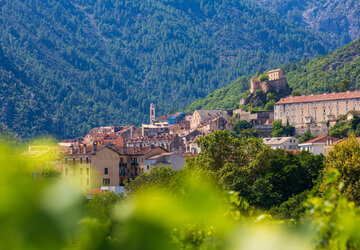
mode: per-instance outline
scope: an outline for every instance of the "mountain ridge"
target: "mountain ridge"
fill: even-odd
[[[45,104],[47,111],[45,117],[45,121],[60,120],[63,129],[55,131],[55,135],[61,138],[81,136],[94,126],[110,124],[140,124],[148,120],[148,110],[150,103],[156,103],[158,114],[171,113],[177,109],[185,107],[197,98],[202,97],[234,80],[239,76],[255,72],[260,68],[275,67],[289,61],[325,54],[339,46],[338,41],[332,41],[325,33],[315,32],[288,22],[277,14],[260,7],[249,1],[238,2],[229,0],[223,0],[212,3],[185,0],[139,1],[102,0],[96,1],[75,0],[70,2],[54,0],[30,1],[6,0],[0,3],[0,38],[5,55],[18,70],[19,74],[24,74],[29,84],[28,91],[41,95],[41,107]],[[8,128],[14,127],[15,132],[24,137],[43,133],[43,129],[39,130],[33,126],[30,120],[24,124],[24,131],[8,120],[2,119]],[[49,122],[44,121],[41,126],[49,128],[48,133],[54,133]],[[3,98],[12,98],[11,91],[2,91]],[[17,114],[21,118],[22,113],[19,108]],[[7,109],[3,103],[0,108]],[[30,100],[25,94],[23,98]]]

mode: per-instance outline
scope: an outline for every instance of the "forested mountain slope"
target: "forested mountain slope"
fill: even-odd
[[[360,37],[360,1],[356,0],[252,0],[262,6],[271,10],[287,18],[305,26],[309,26],[315,30],[326,32],[330,34],[335,39],[339,39],[344,45]]]
[[[11,133],[14,136],[20,136],[26,134],[30,137],[40,133],[52,133],[63,132],[62,129],[63,125],[58,117],[52,115],[52,110],[48,108],[44,101],[45,99],[38,87],[29,80],[27,76],[16,67],[4,54],[1,45],[0,48],[0,81],[1,85],[0,92],[0,133],[5,134]],[[22,134],[12,133],[15,131],[21,131]]]
[[[260,68],[274,67],[287,62],[326,53],[338,46],[337,41],[287,22],[278,15],[260,7],[251,2],[225,0],[210,2],[195,0],[130,0],[79,0],[75,1],[47,0],[2,0],[0,4],[0,40],[4,55],[16,70],[10,70],[15,80],[1,80],[1,99],[0,108],[4,114],[16,114],[2,116],[1,123],[20,135],[27,137],[47,131],[63,138],[84,135],[93,125],[139,123],[147,121],[149,104],[154,101],[160,114],[184,107],[199,97],[204,97],[210,92],[227,84],[242,75],[254,73]],[[6,78],[8,71],[1,71],[0,79]]]
[[[299,62],[292,62],[282,67],[289,84],[294,89],[300,89],[303,94],[330,92],[334,90],[334,86],[339,86],[341,80],[350,80],[350,88],[355,89],[360,88],[360,38],[341,49],[336,51],[326,56],[319,56],[314,59],[305,59]],[[205,98],[196,101],[186,108],[190,111],[197,109],[231,109],[238,103],[241,96],[244,92],[250,89],[250,77],[242,77],[229,85],[210,94]]]

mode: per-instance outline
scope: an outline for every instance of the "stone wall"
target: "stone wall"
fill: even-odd
[[[288,85],[287,82],[286,78],[281,78],[283,79],[273,80],[268,82],[268,87],[269,91],[273,91],[272,90],[279,94],[281,95],[279,96],[285,96],[290,94],[291,92],[291,90]]]
[[[329,134],[329,128],[325,126],[321,126],[314,125],[310,126],[296,127],[295,132],[295,134],[303,136],[305,132],[309,129],[310,129],[312,135],[319,136],[325,136]]]

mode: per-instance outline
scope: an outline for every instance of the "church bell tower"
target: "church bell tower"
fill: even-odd
[[[150,109],[150,124],[154,122],[155,120],[155,105],[152,103],[151,102]]]

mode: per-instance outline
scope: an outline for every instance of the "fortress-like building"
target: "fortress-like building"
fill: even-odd
[[[269,76],[269,80],[267,81],[260,82],[258,78],[252,78],[251,81],[250,93],[253,94],[257,91],[256,90],[262,89],[264,93],[266,93],[270,91],[274,91],[278,93],[282,93],[289,92],[289,88],[285,77],[284,76],[283,70],[279,69],[275,69],[277,70],[273,70],[266,72],[268,73],[265,74]]]
[[[288,97],[282,99],[274,105],[274,116],[275,120],[280,120],[284,123],[289,122],[289,124],[296,127],[300,127],[309,124],[323,124],[332,119],[340,116],[338,115],[344,115],[353,110],[360,111],[360,90],[350,91],[338,93],[326,93],[318,95]]]

